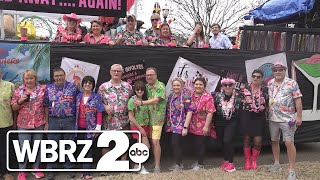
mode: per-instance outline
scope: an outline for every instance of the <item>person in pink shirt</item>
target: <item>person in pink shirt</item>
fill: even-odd
[[[195,27],[193,32],[189,38],[188,39],[187,44],[189,47],[196,48],[204,48],[205,43],[204,41],[205,37],[203,29],[203,26],[201,22],[196,22],[195,25]]]
[[[91,28],[90,33],[86,34],[83,39],[83,42],[91,44],[104,44],[113,45],[115,44],[112,40],[111,38],[104,34],[103,26],[101,22],[96,20],[92,20],[94,21],[91,21]]]
[[[175,38],[172,33],[171,30],[171,29],[168,23],[163,23],[160,27],[160,33],[159,37],[155,38],[153,42],[149,43],[150,46],[171,46],[176,47],[177,45]]]
[[[45,125],[47,121],[47,114],[48,112],[44,110],[44,105],[45,85],[39,85],[37,82],[38,79],[35,70],[30,69],[23,72],[23,84],[18,88],[15,91],[11,101],[11,105],[13,110],[18,112],[17,123],[18,130],[22,131],[39,130],[43,130]],[[19,133],[18,136],[20,146],[23,146],[24,141],[28,141],[32,143],[36,140],[40,140],[44,137],[42,133]],[[37,178],[43,178],[44,176],[43,172],[38,171],[40,163],[40,153],[38,153],[36,160],[33,164],[34,171],[32,174]],[[26,172],[19,172],[17,180],[26,180]],[[19,163],[19,169],[26,169],[28,161],[24,161]]]
[[[95,79],[91,76],[85,76],[82,80],[82,86],[84,91],[78,94],[76,100],[76,109],[77,107],[76,114],[77,124],[78,130],[95,130],[100,131],[102,122],[102,113],[104,110],[102,103],[102,99],[100,95],[93,92],[93,90],[95,87]],[[95,135],[90,133],[78,133],[78,139],[86,140],[90,140],[94,139]],[[93,179],[89,172],[84,172],[82,176],[85,179]],[[92,148],[91,147],[86,156],[86,158],[92,158],[93,154]],[[91,169],[91,163],[83,163],[83,169]]]
[[[193,170],[200,170],[204,168],[204,164],[205,144],[206,137],[209,136],[216,139],[216,133],[212,121],[213,114],[216,110],[213,98],[205,89],[207,83],[206,79],[202,77],[198,77],[193,81],[194,87],[194,91],[191,96],[191,104],[188,110],[192,112],[191,120],[186,118],[182,132],[182,136],[186,136],[188,132],[193,134],[196,150],[198,157],[198,162],[192,165]]]

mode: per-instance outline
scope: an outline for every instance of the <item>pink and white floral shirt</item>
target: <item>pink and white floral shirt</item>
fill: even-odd
[[[283,82],[280,86],[276,86],[275,83],[275,79],[270,80],[268,83],[268,88],[269,88],[268,92],[269,96],[269,120],[276,122],[288,122],[293,120],[294,122],[295,118],[295,112],[296,112],[294,100],[298,98],[302,97],[302,93],[301,93],[298,85],[297,82],[289,78],[285,78]]]
[[[127,106],[130,96],[132,93],[132,86],[128,83],[124,81],[121,81],[120,85],[115,86],[109,81],[104,83],[99,87],[99,91],[98,92],[101,96],[102,97],[102,101],[107,105],[111,106],[113,109],[113,115],[112,113],[110,120],[107,115],[102,119],[104,119],[104,123],[105,129],[110,130],[120,130],[127,126],[129,124],[128,111],[128,106]]]

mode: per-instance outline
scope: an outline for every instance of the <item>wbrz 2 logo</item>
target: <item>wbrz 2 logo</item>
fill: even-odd
[[[137,131],[9,131],[7,135],[7,147],[11,146],[10,142],[11,140],[14,151],[10,151],[11,148],[7,148],[7,169],[11,171],[34,171],[31,169],[19,169],[11,168],[9,164],[9,157],[13,152],[18,162],[35,162],[39,152],[40,154],[40,162],[44,163],[57,162],[65,163],[67,156],[71,163],[92,163],[94,162],[93,158],[85,158],[90,148],[94,148],[95,143],[91,140],[59,140],[58,142],[53,140],[36,140],[32,143],[29,141],[20,142],[12,137],[14,134],[23,133],[60,133],[58,134],[71,133],[75,134],[84,133],[89,133],[100,134],[96,144],[97,148],[109,148],[111,141],[115,142],[114,148],[100,158],[95,168],[91,169],[86,169],[86,171],[137,171],[141,169],[130,169],[129,160],[116,160],[129,150],[129,157],[134,163],[138,163],[141,167],[141,163],[145,162],[149,157],[149,150],[147,146],[141,142],[141,134]],[[129,139],[127,135],[130,133],[139,133],[139,142],[134,144],[129,149]],[[38,169],[42,171],[66,171],[66,169]],[[71,171],[85,171],[82,168],[78,167],[80,169],[68,169]]]

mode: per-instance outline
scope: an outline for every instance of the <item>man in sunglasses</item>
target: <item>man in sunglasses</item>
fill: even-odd
[[[274,164],[269,168],[269,172],[274,172],[282,169],[279,163],[279,157],[280,149],[279,145],[280,137],[280,132],[282,132],[285,143],[287,149],[287,153],[289,161],[289,169],[288,180],[292,180],[296,179],[295,167],[296,155],[296,149],[294,143],[294,137],[296,128],[302,124],[302,103],[301,99],[302,95],[299,88],[297,82],[293,80],[286,77],[285,76],[287,68],[283,63],[277,61],[272,68],[274,79],[270,80],[268,84],[269,104],[269,125],[270,135],[272,143],[272,150],[274,158]]]
[[[145,31],[145,36],[149,44],[150,43],[155,39],[155,38],[159,36],[160,32],[160,27],[158,27],[158,23],[161,19],[160,20],[160,15],[157,13],[153,13],[151,16],[151,21],[152,27],[151,27]]]

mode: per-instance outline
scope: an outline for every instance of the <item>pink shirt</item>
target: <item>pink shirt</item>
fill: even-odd
[[[216,110],[212,96],[206,92],[204,92],[202,96],[198,97],[196,97],[194,93],[192,94],[191,99],[191,105],[189,109],[193,112],[191,120],[189,126],[189,132],[196,135],[202,135],[203,137],[203,129],[205,125],[206,119],[208,113],[214,113]],[[212,121],[209,127],[209,135],[214,138],[216,138],[216,133]]]
[[[86,34],[84,37],[84,38],[83,42],[91,44],[108,44],[112,41],[111,38],[105,35],[102,35],[97,42],[96,40],[93,35],[94,34]]]
[[[30,102],[23,102],[19,108],[18,110],[17,125],[19,127],[25,129],[33,129],[42,125],[46,123],[45,119],[44,118],[45,114],[44,113],[44,94],[46,86],[42,85],[37,85],[34,90],[30,95]],[[23,95],[27,95],[28,93],[26,89],[25,85],[21,86],[15,90],[11,103],[11,105],[15,104],[19,98]]]

